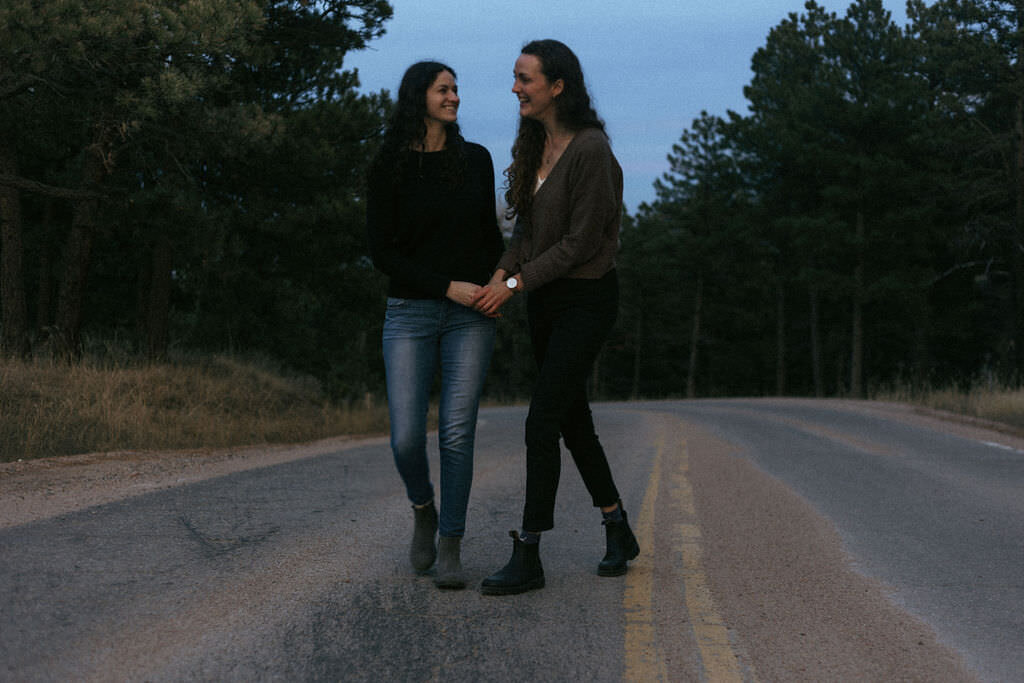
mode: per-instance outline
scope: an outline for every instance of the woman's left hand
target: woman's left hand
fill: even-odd
[[[475,296],[473,305],[479,312],[492,317],[497,316],[500,309],[513,295],[513,291],[508,288],[505,283],[500,281],[496,283],[492,282],[480,289]]]

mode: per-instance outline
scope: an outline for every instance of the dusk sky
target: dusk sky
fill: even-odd
[[[554,38],[566,43],[578,55],[599,115],[605,120],[614,151],[624,170],[626,208],[633,213],[641,202],[654,200],[653,182],[668,170],[667,153],[702,110],[724,117],[728,109],[746,114],[747,104],[742,92],[751,79],[750,59],[765,42],[768,32],[790,13],[804,13],[802,0],[595,0],[564,2],[549,0],[430,0],[391,0],[395,15],[386,25],[387,33],[364,50],[348,55],[345,68],[358,68],[363,92],[389,91],[396,96],[401,75],[412,62],[432,58],[450,65],[457,73],[461,99],[459,120],[464,136],[487,147],[494,160],[497,183],[510,161],[509,151],[517,126],[518,102],[511,92],[513,64],[524,42],[539,38]],[[898,26],[906,23],[904,2],[883,0]],[[844,16],[849,3],[837,0],[819,0],[827,10]]]

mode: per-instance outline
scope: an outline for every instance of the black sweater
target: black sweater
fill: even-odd
[[[451,281],[467,281],[482,285],[487,283],[504,248],[496,214],[493,165],[487,149],[474,143],[462,142],[467,164],[460,185],[454,188],[442,178],[445,156],[455,154],[454,150],[426,153],[406,152],[404,180],[399,186],[386,170],[372,173],[369,179],[367,207],[367,225],[370,254],[375,266],[390,277],[388,296],[413,299],[443,298]]]

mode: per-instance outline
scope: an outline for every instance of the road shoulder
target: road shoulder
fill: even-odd
[[[335,437],[305,444],[256,446],[240,448],[169,451],[123,451],[45,458],[0,464],[0,529],[20,525],[159,490],[180,486],[234,473],[325,454],[365,444],[380,443],[386,437]]]
[[[839,535],[829,522],[787,486],[764,473],[729,444],[694,425],[686,427],[686,442],[696,507],[705,541],[704,561],[716,603],[742,643],[760,680],[907,680],[974,681],[956,653],[937,642],[932,629],[889,602],[885,586],[856,572],[843,549]]]

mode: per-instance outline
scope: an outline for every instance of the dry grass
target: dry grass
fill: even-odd
[[[72,365],[43,360],[23,361],[0,359],[0,461],[113,450],[198,448],[309,441],[334,435],[379,433],[387,431],[386,407],[369,398],[354,405],[336,405],[325,398],[314,380],[282,376],[264,363],[248,362],[226,356],[203,356],[154,365],[130,360],[105,361],[87,360]]]
[[[954,388],[926,389],[892,388],[878,393],[874,398],[881,400],[892,400],[960,414],[1006,424],[1016,428],[1024,428],[1024,389],[1005,387],[989,382],[979,382],[967,389]]]

